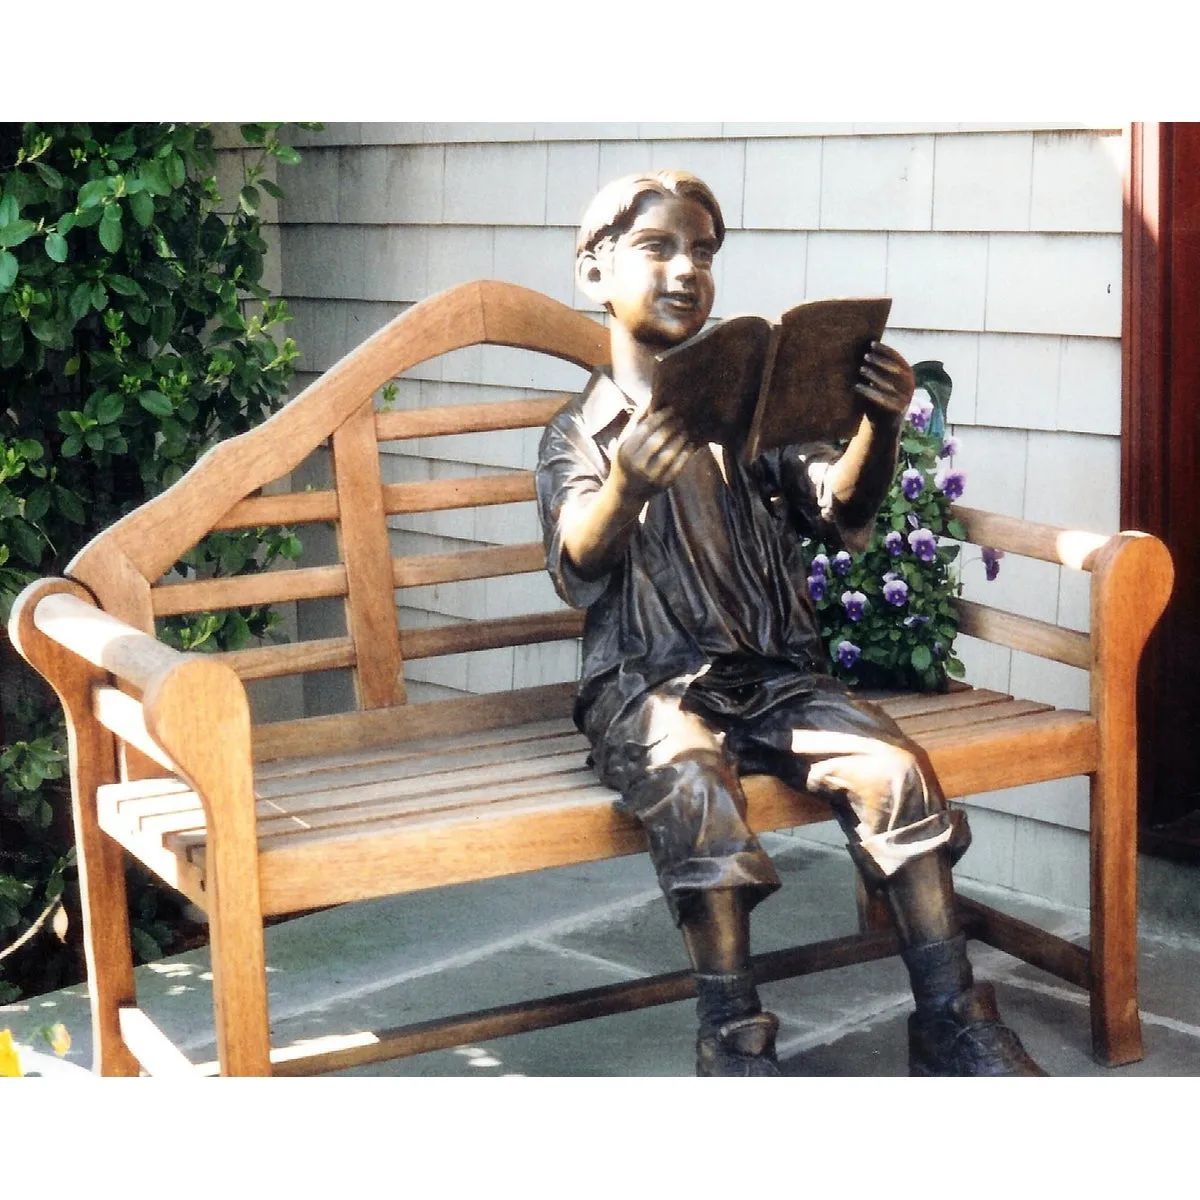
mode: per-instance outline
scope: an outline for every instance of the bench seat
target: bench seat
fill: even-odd
[[[566,716],[344,752],[262,762],[255,772],[259,875],[264,916],[644,851],[645,838],[635,821],[613,810],[614,792],[598,783],[587,761],[588,743]],[[950,796],[1086,773],[1095,769],[1098,745],[1095,720],[1086,712],[1064,710],[982,689],[962,688],[946,694],[873,696],[904,730],[925,745]],[[172,776],[105,785],[98,789],[98,816],[102,830],[204,907],[206,838],[203,803],[195,792]],[[828,806],[769,777],[750,777],[746,782],[751,826],[759,833],[829,819]]]

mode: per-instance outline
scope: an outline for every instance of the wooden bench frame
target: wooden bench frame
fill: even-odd
[[[694,993],[688,971],[365,1035],[331,1051],[270,1047],[262,918],[341,902],[638,852],[645,843],[635,824],[612,811],[612,794],[584,776],[582,743],[567,724],[574,687],[560,684],[418,705],[405,704],[404,659],[577,637],[582,615],[569,611],[398,631],[396,588],[543,570],[538,543],[393,559],[388,515],[531,500],[531,473],[430,483],[382,484],[378,443],[390,439],[542,426],[562,397],[378,413],[371,398],[388,381],[438,355],[479,343],[529,348],[590,368],[607,359],[607,332],[595,322],[541,295],[505,283],[477,282],[445,291],[398,316],[264,424],[209,451],[180,482],[97,537],[68,565],[68,578],[36,581],[20,595],[9,624],[14,646],[54,686],[66,713],[97,1071],[109,1076],[196,1070],[137,1006],[123,871],[126,850],[207,911],[210,924],[216,1041],[222,1074],[310,1074],[683,998]],[[967,932],[1090,991],[1093,1044],[1099,1060],[1115,1066],[1142,1057],[1136,974],[1136,678],[1142,649],[1169,596],[1173,569],[1163,543],[1143,534],[1091,535],[960,508],[971,542],[1091,571],[1091,636],[963,601],[963,632],[1090,671],[1090,711],[1069,711],[971,689],[938,696],[893,696],[884,703],[927,747],[949,797],[1083,774],[1091,779],[1091,945],[1077,946],[975,903],[961,901]],[[180,654],[154,637],[155,618],[174,613],[330,596],[345,597],[347,636],[223,655]],[[330,521],[337,526],[340,563],[220,580],[162,582],[179,557],[211,530]],[[337,667],[353,667],[358,710],[253,727],[243,680]],[[860,894],[860,934],[758,957],[754,969],[764,981],[895,954],[897,941]],[[766,777],[746,780],[752,824],[761,831],[828,819],[827,808]],[[331,490],[263,495],[323,443],[330,446],[335,483]],[[272,800],[298,772],[326,771],[327,789],[314,798]],[[301,823],[287,806],[326,805],[330,824],[288,837]],[[512,764],[532,755],[537,778]]]

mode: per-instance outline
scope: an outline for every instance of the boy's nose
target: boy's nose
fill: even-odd
[[[681,251],[672,258],[670,265],[672,277],[682,280],[689,280],[694,277],[696,270],[694,260],[691,254],[685,251]]]

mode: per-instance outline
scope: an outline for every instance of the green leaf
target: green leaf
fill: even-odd
[[[137,961],[144,963],[159,960],[163,953],[159,945],[150,935],[135,925],[130,928],[132,947],[137,957]]]
[[[286,165],[298,165],[301,161],[301,156],[294,148],[284,145],[280,145],[274,148],[273,153],[277,160]]]
[[[256,215],[262,199],[257,188],[247,185],[240,190],[239,197],[239,204],[249,215]]]
[[[75,227],[77,219],[73,212],[66,212],[61,215],[57,222],[57,228],[58,232],[64,235],[68,233]]]
[[[60,451],[63,456],[68,458],[77,456],[82,448],[82,438],[80,434],[76,433],[67,437],[63,443]]]
[[[260,144],[264,141],[266,134],[266,126],[261,123],[250,123],[244,124],[239,127],[241,135],[244,141],[250,144]]]
[[[91,209],[99,205],[101,201],[111,191],[111,181],[107,178],[88,181],[79,190],[77,198],[77,207],[84,210]]]
[[[270,180],[264,178],[259,181],[259,186],[271,196],[277,200],[283,199],[284,195],[282,189]]]
[[[129,277],[118,273],[113,273],[106,276],[107,284],[112,291],[124,296],[135,296],[144,294],[139,284]]]
[[[917,645],[911,650],[910,657],[911,664],[917,671],[922,672],[929,668],[932,662],[932,656],[928,647],[923,645]]]
[[[140,177],[149,191],[155,195],[162,196],[169,196],[172,190],[162,166],[157,162],[151,161],[143,164],[140,170]]]
[[[153,222],[155,211],[153,198],[147,191],[140,191],[129,197],[129,206],[135,220],[141,228],[146,228]]]
[[[36,523],[41,522],[49,508],[51,500],[51,490],[47,487],[40,487],[31,493],[26,499],[24,507],[24,515],[27,520]]]
[[[92,283],[85,281],[80,283],[72,290],[68,303],[68,309],[71,315],[77,320],[82,319],[92,307]]]
[[[0,202],[0,228],[6,226],[17,219],[19,215],[19,205],[16,197],[7,193]]]
[[[121,247],[123,240],[123,231],[121,223],[121,211],[118,203],[114,203],[105,209],[99,228],[99,238],[103,247],[111,253],[116,253]]]
[[[67,344],[68,332],[62,325],[50,318],[40,317],[30,320],[30,329],[36,339],[52,349],[65,349]]]
[[[186,171],[182,157],[173,150],[165,160],[165,168],[168,181],[174,189],[182,188],[186,180]]]
[[[945,663],[948,674],[956,678],[963,678],[965,675],[965,666],[961,661],[954,657],[950,657]]]
[[[55,484],[54,489],[58,509],[66,518],[74,523],[82,525],[85,521],[85,511],[82,501],[76,493],[62,486]]]
[[[138,401],[142,408],[154,415],[160,417],[170,416],[173,412],[173,405],[167,397],[156,391],[142,391],[138,396]]]
[[[27,220],[15,220],[0,228],[0,248],[11,248],[22,244],[37,228],[35,222]]]
[[[38,160],[34,165],[42,180],[53,190],[60,190],[65,186],[66,181],[59,171]]]
[[[97,422],[102,425],[112,424],[122,415],[125,409],[125,401],[123,396],[119,393],[110,392],[105,394],[97,404],[95,410]]]
[[[45,241],[45,249],[47,256],[57,263],[65,262],[68,251],[66,239],[58,231],[47,234]]]
[[[91,291],[91,303],[93,308],[98,312],[102,311],[107,307],[108,301],[108,294],[102,282],[98,281],[93,284]]]
[[[17,258],[6,250],[0,250],[0,293],[10,290],[17,277],[19,266]]]

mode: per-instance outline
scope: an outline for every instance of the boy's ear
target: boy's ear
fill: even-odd
[[[593,251],[584,251],[576,259],[576,278],[580,288],[588,298],[601,307],[605,307],[607,300],[607,271],[605,262]]]

